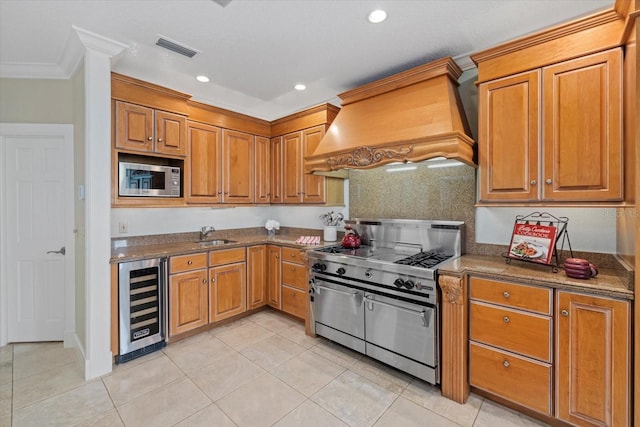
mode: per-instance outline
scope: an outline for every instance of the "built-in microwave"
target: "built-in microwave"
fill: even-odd
[[[181,189],[181,172],[179,167],[126,162],[119,162],[119,196],[126,196],[167,197],[180,197]]]

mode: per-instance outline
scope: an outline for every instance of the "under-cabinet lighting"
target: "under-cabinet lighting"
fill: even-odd
[[[409,171],[417,169],[417,165],[404,165],[400,166],[393,166],[385,168],[386,172],[396,172]]]
[[[368,18],[369,22],[374,23],[380,23],[384,21],[386,19],[387,15],[385,11],[383,10],[374,10],[369,14]]]
[[[198,75],[197,77],[196,75],[196,80],[200,81],[198,82],[206,83],[210,82],[210,79],[206,76],[202,75]]]
[[[439,168],[452,167],[461,166],[465,164],[457,161],[444,161],[446,162],[441,162],[428,164],[427,168]]]

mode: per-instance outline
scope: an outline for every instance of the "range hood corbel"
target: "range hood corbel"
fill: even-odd
[[[345,175],[343,169],[368,169],[394,162],[417,162],[437,157],[455,159],[475,167],[474,141],[470,136],[469,128],[457,89],[458,81],[462,71],[450,57],[441,59],[368,84],[339,95],[343,102],[342,108],[312,155],[305,157],[305,173],[334,176],[337,171],[341,177]]]

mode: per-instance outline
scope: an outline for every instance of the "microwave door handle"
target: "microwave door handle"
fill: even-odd
[[[424,327],[429,327],[431,316],[433,309],[428,307],[421,311],[414,310],[380,301],[374,299],[373,296],[368,296],[366,297],[369,310],[373,310],[373,305],[376,304],[408,313],[419,317],[422,319]]]

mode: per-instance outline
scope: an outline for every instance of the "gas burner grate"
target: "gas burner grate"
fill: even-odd
[[[427,268],[431,268],[440,263],[452,257],[452,254],[440,251],[431,251],[427,252],[421,252],[406,258],[397,261],[394,263],[418,267]]]

